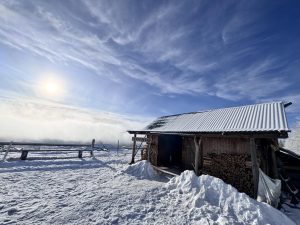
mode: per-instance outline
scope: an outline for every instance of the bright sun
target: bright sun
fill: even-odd
[[[63,93],[63,85],[64,87],[62,80],[60,79],[55,76],[46,76],[48,77],[41,80],[40,81],[38,86],[39,94],[47,98],[61,98]]]
[[[53,95],[57,95],[59,91],[59,84],[57,82],[53,81],[46,81],[45,86],[45,90],[47,93],[48,94]]]
[[[51,94],[52,95],[57,93],[59,88],[58,89],[58,84],[54,83],[56,82],[51,81],[47,81],[45,85],[45,86],[47,93]]]

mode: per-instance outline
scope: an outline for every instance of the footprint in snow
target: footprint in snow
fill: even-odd
[[[18,210],[16,208],[12,208],[8,210],[7,213],[10,217],[12,215],[15,214]]]

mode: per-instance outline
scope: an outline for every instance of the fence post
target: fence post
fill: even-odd
[[[119,152],[119,141],[118,139],[117,152],[117,156]]]
[[[28,151],[26,151],[22,150],[20,159],[22,160],[26,160],[28,155]]]
[[[94,151],[95,143],[95,139],[92,140],[91,148],[92,150],[90,152],[90,156],[93,157],[94,157]]]
[[[80,158],[81,160],[82,156],[82,152],[84,151],[80,150],[78,152],[78,158]]]

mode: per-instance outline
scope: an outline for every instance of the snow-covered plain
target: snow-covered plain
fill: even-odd
[[[119,153],[113,152],[96,152],[94,158],[85,157],[81,159],[76,158],[76,153],[62,154],[30,154],[28,159],[36,159],[23,161],[10,159],[6,162],[0,162],[0,224],[273,224],[295,224],[281,212],[264,203],[260,203],[239,192],[231,186],[226,184],[221,180],[210,176],[196,177],[192,171],[185,171],[179,176],[171,179],[157,172],[144,160],[129,167],[130,153],[124,150]],[[10,154],[9,157],[17,157]]]

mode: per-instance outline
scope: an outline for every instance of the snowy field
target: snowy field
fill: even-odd
[[[196,177],[192,171],[186,171],[179,176],[171,179],[157,173],[145,160],[128,167],[130,152],[123,150],[117,156],[116,152],[95,152],[95,159],[87,156],[79,160],[76,153],[62,154],[36,154],[29,153],[29,160],[23,161],[11,159],[20,155],[9,155],[8,162],[0,162],[0,224],[273,224],[295,224],[281,212],[263,203],[257,202],[246,195],[238,192],[231,186],[224,183],[219,179],[209,176]],[[297,212],[290,213],[287,209],[285,213],[295,220]]]

